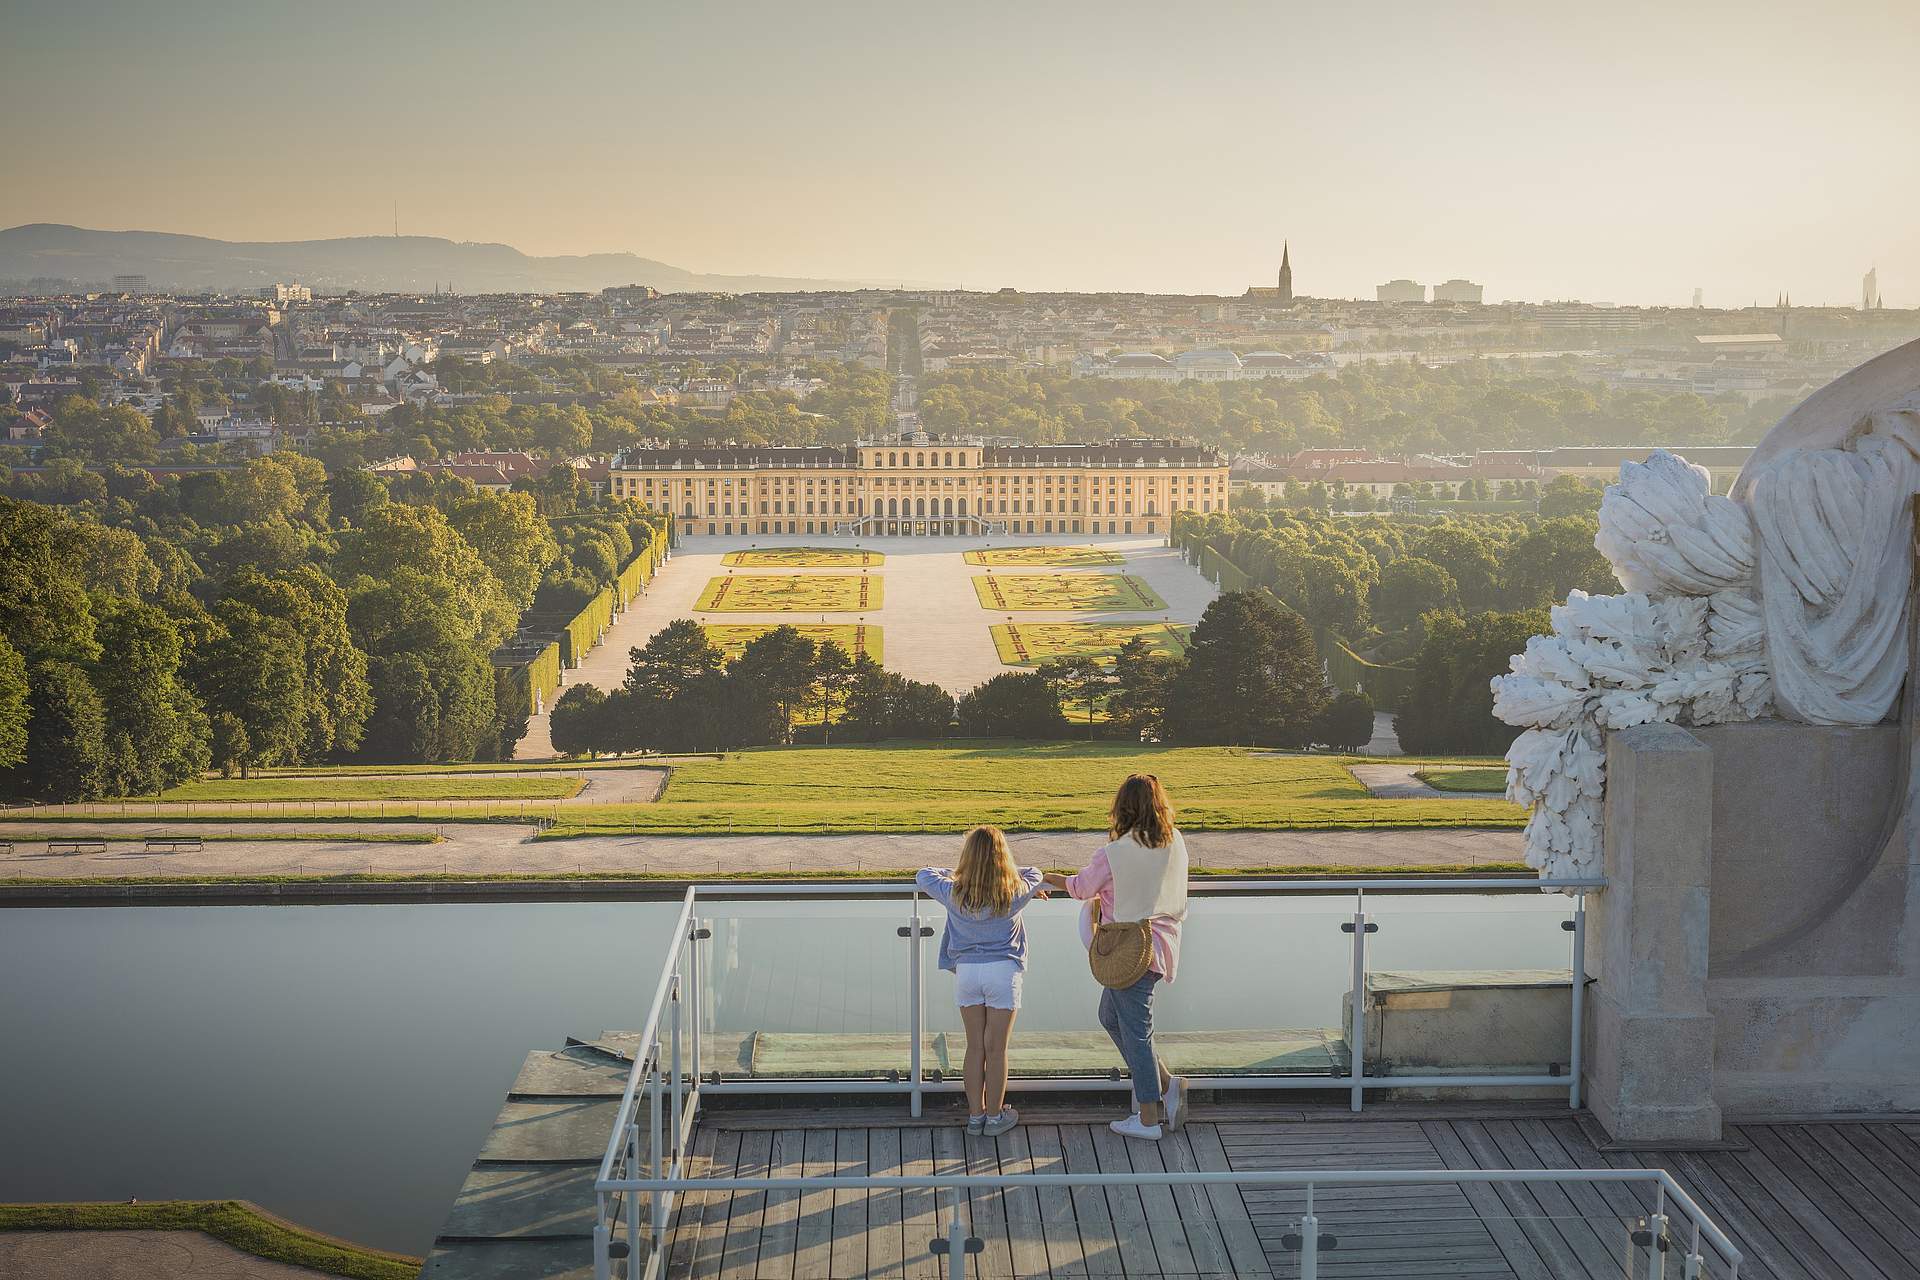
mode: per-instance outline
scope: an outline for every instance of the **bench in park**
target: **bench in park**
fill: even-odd
[[[104,854],[107,850],[107,841],[99,838],[72,838],[70,839],[48,839],[46,851],[50,854]]]
[[[203,839],[199,836],[150,836],[145,839],[145,853],[158,853],[199,852],[203,850]]]

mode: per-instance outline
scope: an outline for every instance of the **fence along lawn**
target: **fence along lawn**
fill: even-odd
[[[643,832],[659,834],[723,834],[729,831],[829,833],[955,831],[983,822],[1021,830],[1102,830],[1114,788],[1129,771],[1155,772],[1169,789],[1184,829],[1318,829],[1520,827],[1526,812],[1501,800],[1377,800],[1347,771],[1348,757],[1276,755],[1236,747],[1146,748],[1117,744],[1063,742],[1025,745],[903,745],[755,750],[677,763],[665,794],[653,804],[565,806],[558,810],[554,836]]]

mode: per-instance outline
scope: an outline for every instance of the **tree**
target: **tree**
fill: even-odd
[[[1598,524],[1591,518],[1571,517],[1546,521],[1513,544],[1506,557],[1507,573],[1503,594],[1510,608],[1526,609],[1563,602],[1569,592],[1577,588],[1592,594],[1610,594],[1620,589],[1610,565],[1593,546]]]
[[[412,575],[437,597],[458,621],[461,638],[488,652],[514,631],[518,615],[493,571],[435,507],[393,503],[368,513],[365,527],[344,533],[334,561],[336,581],[351,583],[354,596],[373,586],[393,582],[403,574]]]
[[[759,741],[766,725],[776,742],[789,743],[795,713],[813,697],[816,679],[816,649],[814,643],[795,628],[782,625],[753,638],[727,667],[728,680],[739,699],[742,718],[741,731],[745,741]]]
[[[1428,560],[1410,556],[1394,560],[1383,568],[1370,598],[1370,612],[1382,627],[1397,630],[1409,630],[1418,624],[1421,615],[1434,610],[1455,609],[1458,605],[1458,589],[1452,577],[1441,567]]]
[[[1108,698],[1108,715],[1113,726],[1133,740],[1156,739],[1163,735],[1171,685],[1184,663],[1183,659],[1159,653],[1141,637],[1135,636],[1126,641],[1117,652],[1113,672],[1114,688]]]
[[[650,637],[644,646],[630,650],[630,668],[624,683],[626,688],[650,698],[669,703],[701,682],[722,673],[723,653],[709,640],[702,626],[689,619],[676,619]]]
[[[962,736],[1019,738],[1033,740],[1065,737],[1068,727],[1053,685],[1037,672],[1001,672],[961,697],[957,709]]]
[[[605,710],[607,695],[597,687],[589,684],[578,684],[566,690],[555,703],[551,711],[550,732],[554,748],[563,754],[596,757],[605,746]]]
[[[107,658],[94,666],[90,676],[106,712],[107,795],[155,794],[197,776],[208,765],[208,725],[199,701],[179,679],[183,646],[178,628],[160,608],[128,601],[107,601],[98,632]]]
[[[1311,635],[1303,619],[1259,592],[1228,592],[1211,603],[1194,631],[1185,666],[1176,679],[1168,706],[1168,729],[1182,742],[1242,744],[1303,745],[1326,698],[1325,684]]]
[[[0,770],[11,769],[24,762],[27,748],[30,693],[25,662],[22,656],[4,637],[0,635]]]
[[[77,664],[50,659],[33,665],[29,677],[30,695],[25,760],[13,773],[10,791],[46,802],[67,803],[98,799],[105,794],[107,777],[106,716],[100,697]]]
[[[1314,723],[1313,740],[1336,749],[1354,751],[1365,747],[1372,737],[1374,729],[1374,708],[1370,697],[1362,691],[1343,691],[1330,700]]]
[[[194,684],[210,712],[226,711],[237,718],[245,730],[246,750],[237,760],[245,777],[255,767],[300,760],[308,714],[306,674],[301,659],[301,642],[290,624],[239,601],[221,601],[212,614],[217,627],[209,642],[194,655]]]
[[[560,548],[532,498],[525,493],[477,491],[451,505],[447,520],[488,566],[517,611],[530,606],[545,569],[561,556]]]
[[[1334,556],[1316,553],[1301,558],[1304,592],[1299,608],[1316,635],[1357,635],[1365,615],[1365,580],[1358,571]]]
[[[236,715],[227,711],[216,711],[209,718],[209,751],[211,764],[220,770],[222,778],[232,778],[235,768],[243,768],[250,755],[244,722]]]
[[[1563,474],[1554,477],[1540,492],[1538,507],[1541,517],[1550,520],[1563,517],[1596,516],[1603,496],[1603,491],[1570,474]]]
[[[1411,553],[1439,566],[1455,581],[1461,608],[1471,611],[1482,611],[1496,606],[1499,584],[1500,568],[1488,539],[1478,529],[1449,520],[1431,528],[1412,545]]]
[[[1088,738],[1093,736],[1094,717],[1099,703],[1115,689],[1117,682],[1104,663],[1093,655],[1078,655],[1049,660],[1038,667],[1037,672],[1053,689],[1056,701],[1064,706],[1084,707]]]
[[[71,561],[69,543],[63,529],[64,517],[35,503],[0,498],[0,626],[0,631],[30,665],[47,660],[86,663],[99,655],[92,605]]]
[[[1395,731],[1402,748],[1413,754],[1503,754],[1517,731],[1493,718],[1490,679],[1507,671],[1510,656],[1523,651],[1529,637],[1549,630],[1549,618],[1544,608],[1510,613],[1483,613],[1464,618],[1456,613],[1434,613],[1425,618],[1425,636],[1415,661],[1411,685],[1395,717]]]
[[[46,430],[44,446],[47,456],[75,458],[84,461],[133,463],[151,461],[156,455],[159,438],[148,419],[130,406],[122,405],[103,408],[93,401],[80,397],[68,397],[57,406],[52,424]]]
[[[359,743],[371,706],[366,653],[354,645],[349,624],[349,597],[316,566],[308,564],[272,576],[250,569],[241,571],[228,585],[227,597],[290,625],[297,642],[305,688],[301,754],[308,761],[333,753],[352,751]]]
[[[848,688],[853,678],[854,665],[853,660],[842,646],[829,638],[820,642],[817,648],[814,667],[821,717],[822,743],[829,741],[831,713],[842,705]]]

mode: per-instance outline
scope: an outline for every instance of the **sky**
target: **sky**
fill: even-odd
[[[402,232],[508,243],[534,255],[626,250],[693,270],[999,288],[1228,293],[1271,282],[1285,240],[1301,294],[1366,298],[1386,278],[1479,280],[1488,298],[1686,305],[1697,286],[1710,304],[1857,302],[1863,271],[1876,264],[1887,305],[1920,307],[1920,0],[1706,3],[1145,3],[597,3],[8,0],[0,13],[0,69],[16,111],[0,138],[0,226],[40,221],[266,240],[374,234]]]

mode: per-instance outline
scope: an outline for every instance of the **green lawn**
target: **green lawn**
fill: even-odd
[[[1435,789],[1450,792],[1487,792],[1504,793],[1507,783],[1507,770],[1503,767],[1476,767],[1460,769],[1424,769],[1416,771],[1416,776]]]
[[[0,1231],[115,1230],[174,1230],[203,1232],[247,1254],[354,1280],[411,1280],[420,1272],[421,1260],[357,1246],[304,1230],[240,1201],[161,1201],[132,1205],[121,1203],[64,1203],[0,1205]]]
[[[1014,746],[987,743],[761,750],[678,764],[662,799],[647,805],[572,806],[560,811],[552,837],[644,831],[650,833],[954,831],[982,821],[1024,831],[1101,829],[1114,788],[1129,771],[1155,772],[1169,788],[1181,825],[1191,829],[1340,829],[1522,826],[1525,811],[1503,801],[1376,800],[1347,772],[1350,756],[1267,755],[1239,748],[1147,748],[1118,744],[1068,742]]]
[[[402,800],[558,799],[576,795],[585,783],[582,778],[560,775],[536,777],[425,774],[388,777],[346,775],[308,778],[280,777],[208,779],[187,783],[162,794],[164,802],[321,801]]]

